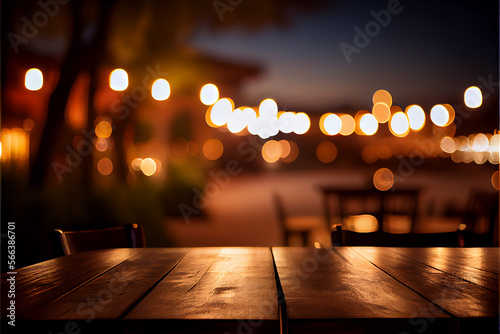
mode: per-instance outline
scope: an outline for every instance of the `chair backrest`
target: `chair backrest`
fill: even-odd
[[[49,239],[55,256],[58,257],[84,251],[112,248],[138,248],[145,247],[145,236],[143,227],[136,224],[132,224],[119,227],[92,230],[76,231],[64,231],[57,229],[49,231]]]
[[[367,189],[351,190],[340,190],[337,192],[338,198],[339,214],[343,224],[346,217],[357,215],[361,215],[368,214],[374,216],[378,222],[378,232],[385,230],[384,225],[390,220],[391,216],[403,216],[407,217],[411,225],[410,229],[412,229],[416,219],[418,200],[418,190],[411,190],[381,191],[371,188]]]
[[[376,218],[378,225],[378,230],[381,231],[383,216],[382,207],[383,209],[382,196],[382,192],[373,189],[364,189],[362,190],[339,190],[337,194],[338,198],[338,207],[341,224],[345,225],[346,219],[352,216],[365,215],[370,215]],[[349,229],[349,226],[342,226],[344,230]]]

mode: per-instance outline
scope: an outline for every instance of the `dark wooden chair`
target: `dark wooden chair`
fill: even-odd
[[[290,238],[294,235],[300,236],[302,246],[306,246],[311,245],[310,239],[314,231],[321,230],[326,230],[324,217],[320,215],[292,215],[286,214],[285,208],[281,197],[278,193],[273,193],[273,199],[281,229],[282,229],[284,236],[284,242],[285,246],[290,246]]]
[[[461,235],[460,231],[441,233],[413,233],[417,214],[419,190],[415,189],[401,189],[383,192],[372,188],[367,189],[356,189],[330,190],[330,194],[336,193],[338,204],[338,214],[342,225],[332,230],[332,245],[363,246],[419,247],[455,247],[460,245]],[[376,218],[377,223],[372,230],[361,232],[356,230],[354,226],[350,226],[349,221],[352,217],[358,217],[362,215],[370,215]]]
[[[117,227],[101,229],[78,231],[63,231],[59,229],[52,230],[48,232],[49,240],[55,257],[73,254],[78,252],[85,251],[112,248],[140,248],[145,247],[145,237],[144,228],[140,225],[134,224],[130,224],[121,227]]]
[[[499,193],[497,192],[471,191],[465,213],[463,215],[464,233],[464,246],[478,247],[479,246],[485,247],[498,246],[499,242],[498,238],[499,220]]]

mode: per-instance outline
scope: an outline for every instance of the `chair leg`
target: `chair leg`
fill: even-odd
[[[304,231],[300,232],[302,239],[302,244],[304,247],[308,246],[308,233],[307,231]]]

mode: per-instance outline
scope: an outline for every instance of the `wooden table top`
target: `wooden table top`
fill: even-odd
[[[11,300],[15,301],[16,330],[51,333],[314,333],[469,333],[477,332],[478,326],[485,329],[481,333],[498,333],[498,276],[499,248],[418,248],[340,247],[328,249],[302,248],[229,247],[225,248],[165,248],[119,249],[85,252],[54,259],[17,270],[16,274],[2,273],[2,329],[9,329],[6,310]],[[15,298],[7,297],[12,287],[7,279],[15,277]]]

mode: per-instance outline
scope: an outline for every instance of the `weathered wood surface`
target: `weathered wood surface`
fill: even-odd
[[[190,325],[196,326],[200,330],[208,331],[220,328],[228,332],[237,332],[239,328],[251,326],[253,332],[276,331],[279,327],[277,293],[271,252],[269,248],[198,248],[190,251],[174,270],[161,281],[125,318],[140,328],[145,328],[154,320],[155,325],[170,328],[185,328],[188,323],[184,320],[191,320]]]
[[[85,333],[281,333],[339,333],[475,333],[480,326],[482,333],[498,333],[498,248],[396,248],[374,247],[338,247],[330,249],[300,248],[271,248],[246,247],[242,248],[162,248],[104,250],[78,253],[16,270],[16,319],[18,332]],[[6,280],[10,275],[2,274],[2,306],[5,310],[10,300],[6,297],[9,287]],[[284,294],[284,302],[279,300],[281,288]]]

